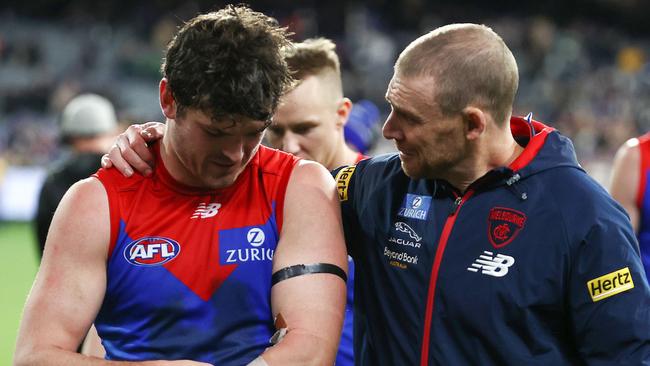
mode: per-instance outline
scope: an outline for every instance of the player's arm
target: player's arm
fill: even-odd
[[[625,209],[630,217],[631,222],[635,232],[638,232],[639,226],[639,210],[636,203],[636,198],[639,186],[640,162],[640,152],[638,139],[634,138],[629,140],[619,148],[614,160],[610,185],[610,193]]]
[[[14,364],[18,366],[27,365],[46,365],[61,366],[119,364],[75,353],[79,344],[88,331],[102,303],[106,287],[106,270],[107,250],[110,238],[110,225],[107,195],[101,183],[96,178],[88,178],[72,186],[62,200],[56,212],[48,235],[46,247],[39,271],[25,306],[17,340]]]
[[[274,316],[283,319],[288,332],[280,342],[263,353],[262,358],[269,365],[333,365],[340,338],[346,298],[346,283],[339,275],[331,273],[316,273],[314,274],[301,274],[277,282],[272,288],[271,299]],[[342,231],[339,204],[333,179],[323,167],[313,162],[301,161],[292,174],[288,186],[285,199],[283,227],[277,249],[274,255],[273,272],[279,274],[287,274],[286,268],[298,265],[326,264],[323,268],[326,272],[337,267],[342,271],[347,272],[347,256]]]
[[[154,158],[147,144],[162,138],[165,132],[166,125],[158,122],[148,122],[144,124],[136,124],[129,126],[126,130],[118,136],[107,154],[102,157],[101,162],[103,168],[116,167],[124,176],[128,177],[133,174],[133,169],[145,176],[149,175],[152,171],[154,163]]]
[[[85,357],[74,353],[88,330],[101,304],[105,290],[106,276],[106,258],[110,231],[107,197],[101,183],[93,177],[73,185],[63,198],[54,216],[46,243],[46,247],[40,268],[26,304],[18,336],[15,357],[15,365],[71,365],[82,364]]]

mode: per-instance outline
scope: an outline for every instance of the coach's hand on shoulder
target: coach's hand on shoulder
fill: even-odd
[[[102,167],[106,169],[114,167],[120,171],[124,176],[129,177],[133,174],[133,168],[145,176],[151,175],[154,164],[154,158],[149,148],[147,143],[153,142],[163,137],[165,130],[165,124],[158,122],[149,122],[142,124],[135,124],[128,127],[127,130],[120,134],[117,138],[107,154],[102,157],[101,162]]]

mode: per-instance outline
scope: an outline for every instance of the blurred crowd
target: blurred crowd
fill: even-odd
[[[547,16],[511,14],[482,16],[476,12],[464,19],[461,11],[439,12],[420,1],[406,1],[413,6],[396,9],[386,4],[374,7],[355,2],[334,2],[328,6],[308,3],[297,8],[284,0],[252,7],[273,15],[294,32],[296,40],[317,36],[329,37],[337,43],[341,58],[346,95],[353,100],[367,99],[375,103],[383,114],[388,113],[384,95],[398,51],[419,34],[448,22],[464,21],[481,22],[494,28],[508,43],[519,63],[521,80],[515,107],[517,115],[532,112],[534,118],[547,123],[574,139],[579,159],[585,167],[598,177],[607,173],[616,148],[628,138],[650,130],[650,92],[649,39],[635,36],[624,29],[589,20],[564,20],[560,23]],[[161,119],[157,98],[158,69],[163,49],[180,22],[207,8],[192,2],[165,9],[165,1],[129,11],[129,17],[119,17],[119,9],[93,9],[87,2],[74,1],[53,17],[43,16],[42,11],[35,18],[0,9],[0,162],[0,166],[46,166],[60,157],[58,121],[61,109],[73,96],[81,92],[94,92],[110,98],[117,107],[120,120],[127,123]]]

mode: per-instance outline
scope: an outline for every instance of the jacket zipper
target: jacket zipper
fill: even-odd
[[[470,189],[462,196],[458,196],[455,200],[453,207],[453,211],[451,211],[445,223],[440,237],[431,272],[426,304],[424,325],[422,342],[420,366],[428,366],[428,361],[430,338],[430,334],[436,285],[440,265],[447,242],[461,206],[473,195],[474,191]]]

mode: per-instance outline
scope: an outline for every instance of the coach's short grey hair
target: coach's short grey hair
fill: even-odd
[[[487,26],[483,25],[465,23],[447,25],[436,29],[416,39],[400,55],[395,66],[395,73],[403,77],[414,77],[427,76],[433,78],[434,101],[439,105],[443,114],[448,115],[460,112],[465,107],[474,103],[488,110],[499,125],[506,123],[511,111],[519,81],[517,64],[512,53],[500,36]]]

